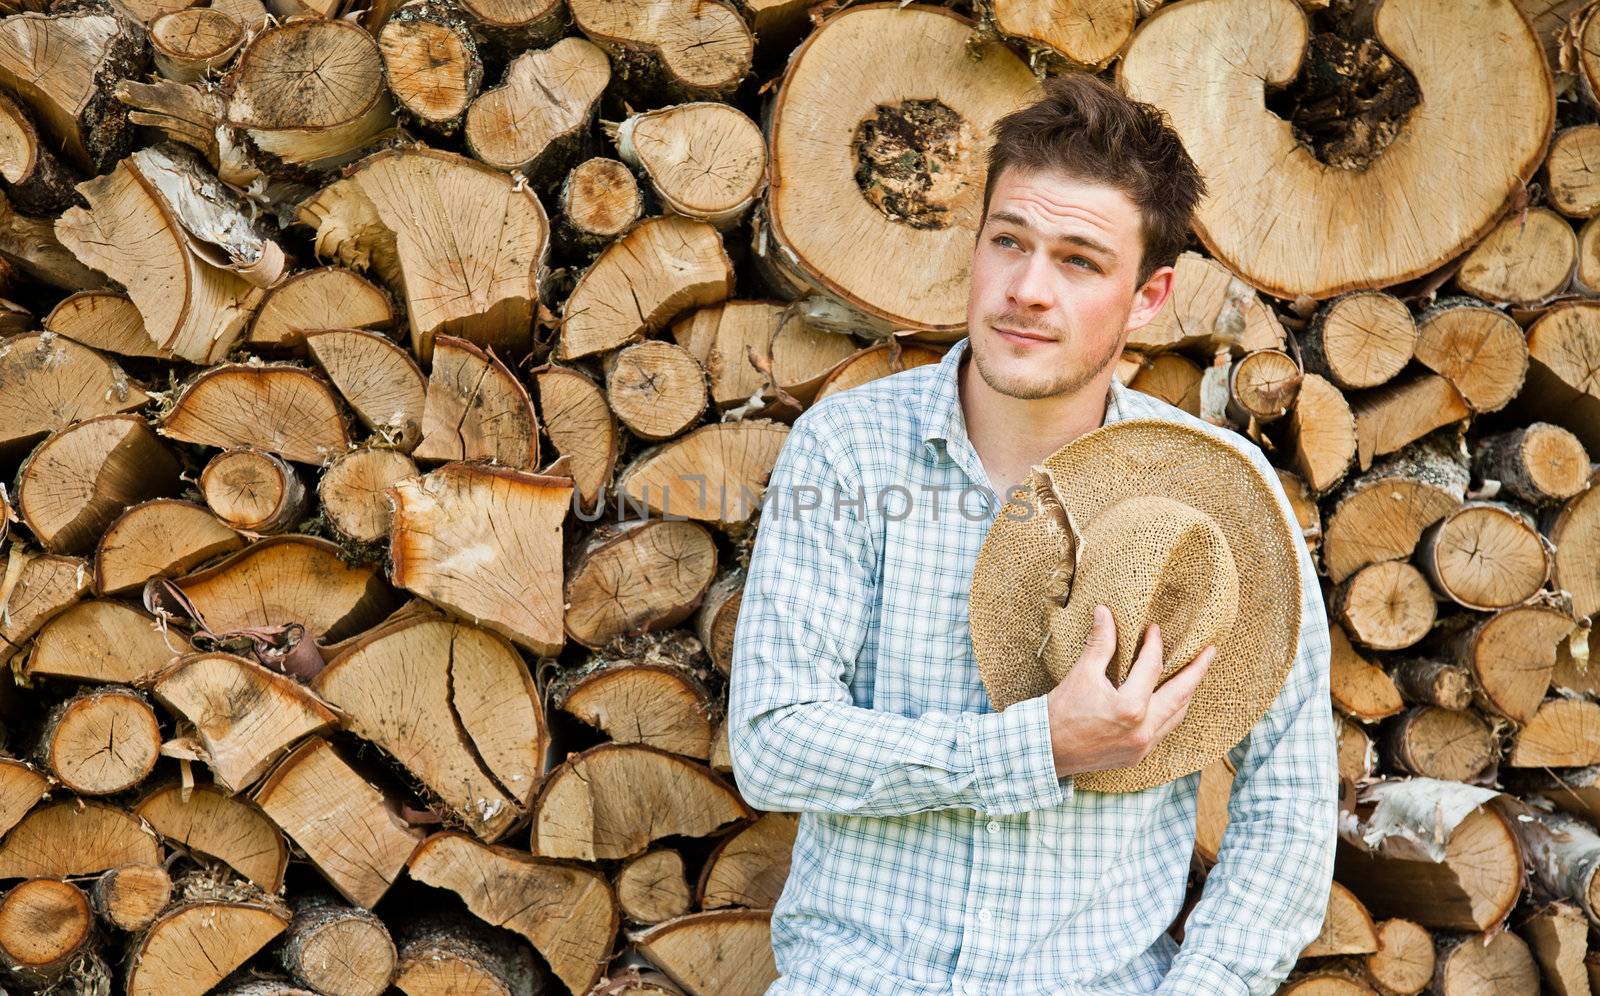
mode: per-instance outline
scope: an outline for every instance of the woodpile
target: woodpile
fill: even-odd
[[[0,22],[0,655],[0,971],[21,991],[273,994],[755,994],[774,978],[769,916],[787,878],[796,815],[753,811],[732,781],[723,726],[731,646],[762,490],[795,415],[824,396],[937,359],[965,330],[966,280],[989,125],[1032,95],[1037,73],[1095,70],[1166,110],[1213,187],[1166,311],[1129,341],[1119,378],[1258,442],[1277,467],[1326,583],[1345,813],[1328,919],[1284,989],[1360,993],[1587,992],[1600,973],[1588,936],[1600,922],[1600,679],[1589,673],[1588,624],[1600,603],[1600,188],[1600,16],[1574,0],[1185,0],[969,0],[946,6],[795,0],[382,0],[7,0]],[[1229,770],[1204,771],[1191,896],[1224,845]]]

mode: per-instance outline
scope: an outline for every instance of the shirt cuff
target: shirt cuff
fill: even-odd
[[[999,713],[961,713],[961,727],[974,761],[976,794],[986,816],[1004,816],[1060,805],[1073,795],[1072,778],[1057,778],[1051,741],[1046,696],[1042,695],[1015,703]]]
[[[1181,946],[1168,973],[1156,991],[1159,996],[1250,996],[1250,989],[1240,977],[1215,960],[1197,951],[1185,952]]]

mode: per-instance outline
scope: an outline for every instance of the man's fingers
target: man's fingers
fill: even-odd
[[[1123,693],[1140,701],[1148,700],[1160,675],[1163,657],[1162,640],[1158,624],[1151,624],[1146,632],[1143,643],[1121,687]]]
[[[1179,711],[1204,677],[1216,656],[1216,648],[1209,645],[1188,664],[1179,670],[1154,693],[1151,702],[1151,711],[1159,715]]]
[[[1116,642],[1116,632],[1115,621],[1109,609],[1103,605],[1096,605],[1094,609],[1091,630],[1086,641],[1079,663],[1103,677],[1107,665],[1115,652]]]

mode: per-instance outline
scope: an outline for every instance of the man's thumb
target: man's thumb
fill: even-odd
[[[1103,671],[1115,652],[1116,636],[1114,619],[1109,609],[1103,605],[1096,605],[1093,611],[1093,620],[1091,630],[1086,641],[1081,661],[1096,666],[1098,670]]]

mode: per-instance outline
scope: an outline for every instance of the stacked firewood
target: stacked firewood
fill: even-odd
[[[1279,468],[1327,586],[1346,813],[1327,925],[1287,985],[1297,992],[1587,992],[1600,899],[1600,679],[1588,671],[1587,621],[1600,604],[1600,222],[1600,20],[1578,3],[1499,0],[975,0],[940,6],[801,0],[380,0],[6,0],[0,31],[0,634],[0,961],[11,987],[65,992],[758,994],[775,977],[768,919],[786,880],[797,817],[748,807],[731,776],[723,727],[731,642],[763,488],[794,416],[827,395],[937,359],[964,332],[967,269],[982,194],[981,151],[993,121],[1031,97],[1038,73],[1096,70],[1168,112],[1212,186],[1169,306],[1129,341],[1120,378],[1255,440]],[[1205,771],[1191,899],[1225,834],[1228,770]]]

